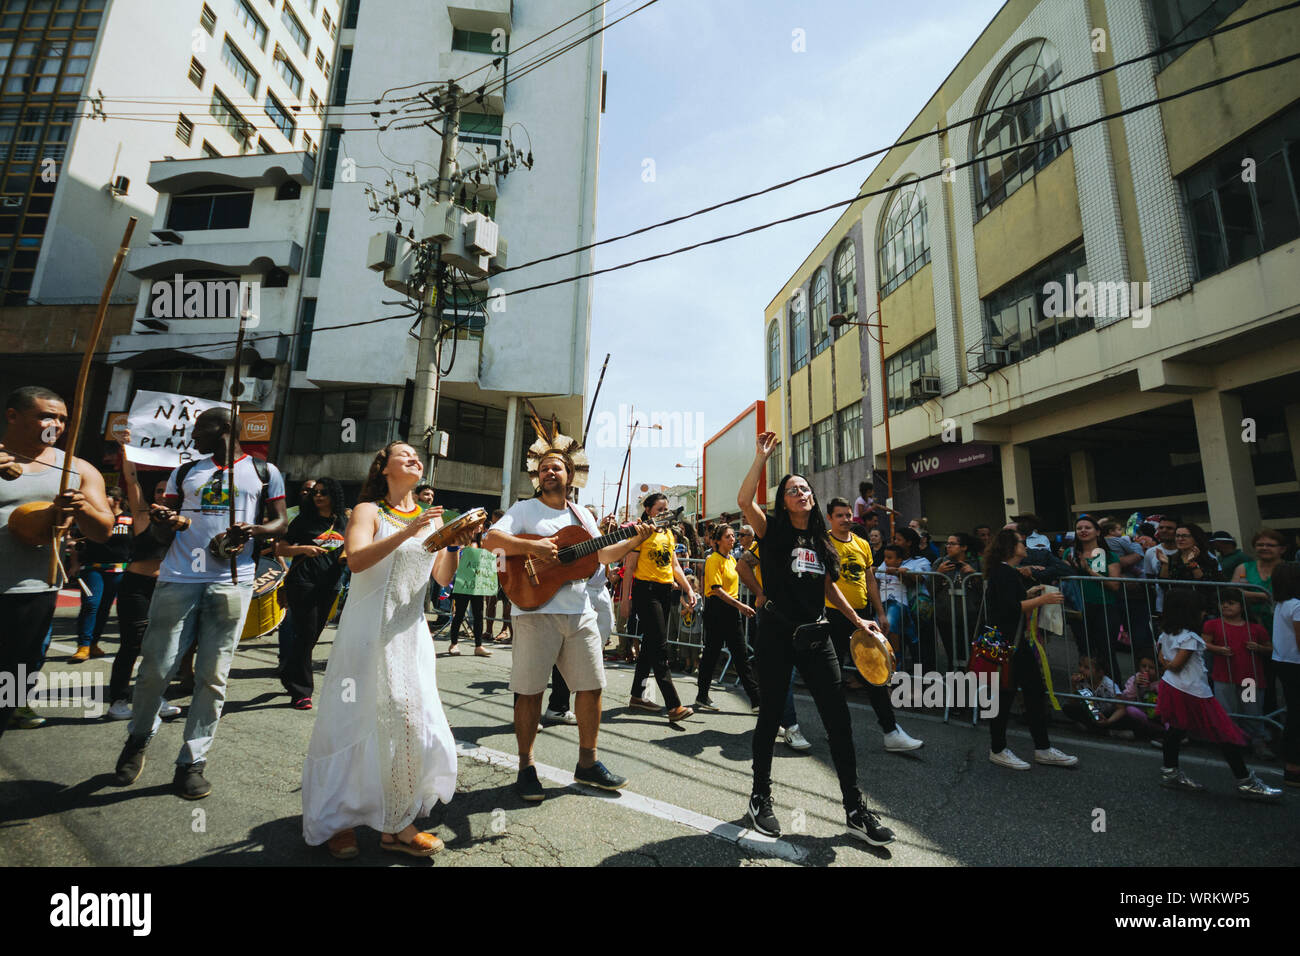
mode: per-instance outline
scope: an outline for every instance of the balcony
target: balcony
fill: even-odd
[[[162,160],[151,163],[147,183],[159,193],[172,194],[203,186],[226,185],[252,189],[278,186],[289,179],[305,186],[313,182],[315,174],[315,159],[305,152],[273,154],[252,154],[236,157],[209,157],[181,160]]]
[[[170,278],[176,274],[194,270],[215,270],[234,275],[262,274],[274,267],[294,275],[301,271],[304,248],[295,241],[286,240],[257,241],[197,242],[190,244],[170,244],[135,247],[130,250],[126,268],[128,273],[141,279]],[[190,233],[199,237],[203,233]]]
[[[512,11],[512,0],[460,0],[456,5],[447,7],[452,28],[490,34],[495,29],[503,29],[508,35],[511,31]]]

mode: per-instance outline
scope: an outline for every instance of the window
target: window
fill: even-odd
[[[1242,5],[1245,0],[1150,0],[1151,11],[1156,30],[1158,47],[1164,47],[1172,43],[1179,42],[1187,44],[1161,54],[1157,61],[1157,69],[1162,69],[1192,47],[1192,43],[1212,31],[1230,14]]]
[[[444,397],[439,402],[437,428],[450,434],[448,460],[499,468],[503,466],[507,416],[505,410]]]
[[[238,50],[227,36],[223,45],[221,58],[230,71],[251,96],[256,96],[260,77],[247,60]]]
[[[1093,327],[1094,308],[1087,309],[1089,314],[1079,315],[1063,301],[1063,290],[1080,288],[1079,283],[1089,279],[1083,245],[1079,245],[1051,259],[990,295],[984,302],[986,344],[991,347],[1008,349],[1013,362],[1036,354]],[[1109,313],[1111,307],[1107,303],[1104,310]],[[1050,297],[1055,287],[1055,302]]]
[[[258,152],[262,154],[274,154],[276,152],[264,138],[259,137],[258,142]]]
[[[783,455],[781,445],[779,442],[774,446],[773,452],[767,463],[767,483],[769,487],[777,486],[783,474],[782,470]]]
[[[309,107],[318,115],[323,114],[322,105],[320,100],[316,93],[314,91],[309,91]]]
[[[493,147],[489,152],[490,158],[502,142],[503,117],[498,114],[487,114],[462,111],[459,138],[461,142],[468,142]]]
[[[331,127],[326,130],[325,149],[321,164],[321,170],[320,189],[332,189],[335,181],[336,166],[343,130],[338,127]]]
[[[308,277],[319,277],[321,273],[329,219],[329,210],[321,209],[316,211],[316,218],[311,241],[311,248],[308,263]]]
[[[814,471],[821,471],[832,467],[836,464],[835,457],[835,437],[834,416],[829,416],[821,421],[814,424],[813,429]]]
[[[221,152],[214,147],[208,141],[204,140],[202,147],[203,155],[208,158],[221,158]]]
[[[293,436],[291,453],[316,455],[379,448],[405,432],[404,424],[399,417],[402,390],[394,388],[293,392]],[[315,299],[304,299],[303,329],[307,328],[309,302],[314,322]],[[342,422],[349,418],[356,427],[347,431],[347,442]],[[304,366],[305,360],[300,343],[299,356]]]
[[[264,50],[267,36],[267,28],[265,24],[256,13],[248,0],[238,0],[236,7],[236,17],[254,39],[258,48]]]
[[[214,87],[214,92],[210,107],[210,112],[242,145],[246,145],[248,136],[253,127],[221,92]]]
[[[1198,279],[1205,278],[1300,236],[1300,108],[1294,107],[1215,154],[1180,179],[1193,228]],[[1248,157],[1256,162],[1253,182],[1243,182],[1243,163]]]
[[[503,33],[499,34],[476,32],[467,30],[453,29],[452,50],[498,55],[508,53],[508,36]]]
[[[302,309],[293,367],[294,371],[303,371],[307,370],[317,299],[304,297],[302,301]]]
[[[788,308],[789,326],[790,371],[791,375],[809,362],[808,350],[808,324],[807,315],[804,305],[805,297],[802,289],[798,289]]]
[[[806,475],[809,471],[812,463],[812,451],[813,445],[811,429],[806,429],[793,436],[793,447],[790,468],[792,474]]]
[[[272,268],[265,273],[262,280],[262,288],[287,288],[288,284],[289,276],[287,271],[277,268]]]
[[[284,81],[295,97],[300,99],[303,87],[303,78],[289,61],[282,48],[277,43],[275,52],[274,63],[276,71]]]
[[[168,229],[187,231],[248,228],[253,200],[252,190],[228,186],[207,186],[174,195],[169,204],[166,223]]]
[[[343,25],[344,29],[355,29],[357,24],[361,0],[346,0],[346,6],[343,18]]]
[[[324,72],[325,67],[324,54],[323,50],[318,48],[315,59],[315,62],[318,69]]]
[[[216,20],[216,14],[205,4],[201,7],[200,23],[204,30],[210,35],[214,35]]]
[[[191,58],[189,70],[189,79],[195,86],[201,89],[202,87],[206,71],[202,64],[194,58]]]
[[[826,268],[817,270],[812,283],[812,304],[811,315],[812,355],[816,356],[826,349],[830,342],[828,319],[829,281]]]
[[[328,9],[322,12],[322,23],[328,31],[332,28],[332,21]]]
[[[338,73],[334,88],[334,96],[331,105],[340,106],[345,105],[353,52],[351,48],[345,48],[340,53],[338,64]],[[324,74],[328,79],[329,73],[327,66]]]
[[[296,124],[286,109],[274,95],[268,90],[265,103],[265,110],[268,115],[288,140],[293,143],[296,131]]]
[[[776,319],[768,325],[767,340],[767,392],[775,392],[780,386],[780,338],[779,323]]]
[[[183,114],[179,114],[175,134],[178,139],[186,145],[190,145],[193,131],[193,123]]]
[[[186,293],[182,302],[176,302],[174,297],[175,283],[171,275],[166,280],[150,287],[149,301],[144,318],[160,319],[198,319],[237,318],[240,312],[242,291],[239,276],[215,270],[189,270],[178,277]]]
[[[927,223],[927,209],[919,182],[911,182],[894,193],[881,224],[878,249],[879,269],[882,296],[887,296],[928,262],[930,258]]]
[[[935,332],[930,332],[886,360],[886,373],[889,415],[894,415],[925,402],[924,396],[913,396],[910,385],[922,375],[937,375],[937,342]]]
[[[302,141],[303,149],[310,155],[314,157],[317,151],[316,145],[305,131],[302,135]]]
[[[990,84],[991,93],[979,111],[992,113],[978,122],[973,138],[976,158],[1025,144],[1019,149],[989,158],[974,165],[977,219],[982,217],[1006,199],[1069,146],[1068,136],[1063,132],[1046,142],[1037,142],[1066,127],[1066,121],[1060,91],[1040,96],[1061,74],[1060,62],[1053,47],[1045,40],[1035,40],[1021,47]]]
[[[458,333],[462,331],[481,335],[486,323],[486,300],[483,294],[470,291],[462,291],[458,288],[447,294],[444,315],[446,321],[453,322]]]
[[[310,42],[307,32],[287,2],[283,6],[281,17],[282,21],[286,26],[291,37],[304,55],[308,53]]]
[[[855,246],[851,239],[845,239],[838,248],[833,263],[834,278],[833,291],[833,308],[836,313],[845,315],[850,320],[854,319],[857,313],[857,300]],[[832,332],[836,340],[847,331],[848,326],[842,326]]]
[[[856,403],[836,413],[836,428],[839,440],[840,461],[846,464],[864,456],[864,438],[861,402]]]

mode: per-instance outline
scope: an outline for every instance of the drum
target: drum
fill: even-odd
[[[423,543],[425,550],[431,553],[446,547],[447,543],[464,531],[487,523],[488,517],[487,512],[482,508],[476,507],[459,516],[428,536]]]
[[[276,568],[257,578],[251,603],[239,641],[257,638],[275,629],[283,619],[286,611],[279,601],[279,591],[287,573],[283,569]]]
[[[869,683],[875,686],[883,686],[889,683],[895,668],[895,657],[893,649],[886,638],[864,629],[859,629],[853,633],[850,643],[850,652],[856,668]]]

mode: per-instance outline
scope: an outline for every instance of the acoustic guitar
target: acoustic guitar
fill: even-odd
[[[622,528],[601,537],[592,537],[582,526],[574,524],[563,528],[554,536],[558,548],[556,558],[529,555],[507,556],[504,560],[504,570],[498,570],[499,584],[515,607],[529,611],[539,608],[551,599],[560,588],[571,582],[590,578],[597,570],[599,563],[597,552],[601,549],[636,536],[636,527]],[[646,521],[658,530],[673,525],[679,518],[677,512],[666,511]],[[546,536],[532,534],[519,534],[514,537],[530,540],[539,540]]]

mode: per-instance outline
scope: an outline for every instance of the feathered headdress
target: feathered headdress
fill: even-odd
[[[525,399],[529,410],[529,418],[538,437],[529,448],[526,464],[528,474],[535,489],[540,487],[539,467],[542,461],[548,456],[557,456],[564,461],[569,472],[571,488],[584,488],[588,480],[589,462],[579,441],[571,437],[559,433],[557,420],[552,416],[549,426],[541,420],[531,402]]]

